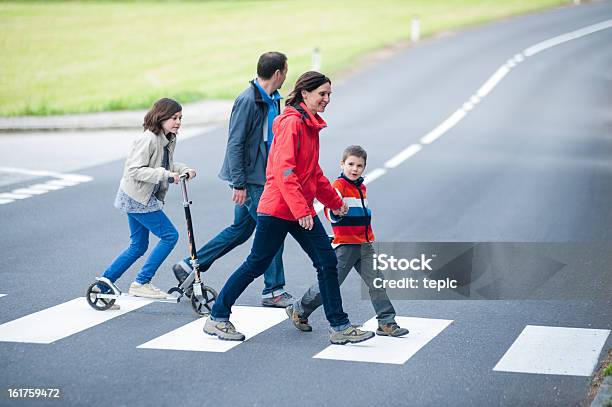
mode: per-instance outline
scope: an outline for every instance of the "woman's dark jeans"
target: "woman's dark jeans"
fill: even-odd
[[[336,256],[324,229],[318,217],[314,217],[314,226],[312,230],[307,230],[301,227],[297,221],[290,221],[271,216],[258,215],[254,241],[250,254],[245,261],[228,279],[215,302],[211,312],[212,319],[220,321],[229,320],[231,308],[237,299],[253,280],[263,274],[270,264],[276,253],[283,243],[287,233],[292,235],[311,259],[316,270],[323,305],[326,317],[332,328],[344,327],[350,324],[347,314],[343,311],[337,271],[337,261]]]

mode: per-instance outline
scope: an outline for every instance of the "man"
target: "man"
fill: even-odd
[[[253,234],[256,226],[257,208],[266,180],[266,167],[269,149],[273,139],[272,125],[274,118],[280,114],[280,89],[286,77],[288,69],[286,56],[279,52],[267,52],[260,56],[257,67],[257,78],[251,81],[249,86],[236,99],[230,116],[228,141],[224,162],[218,177],[229,182],[233,192],[232,200],[235,204],[233,224],[223,230],[196,252],[201,272],[208,270],[213,262],[244,242]],[[282,245],[264,275],[264,289],[262,293],[262,306],[286,307],[292,303],[292,296],[284,290],[285,283],[282,256]],[[181,284],[191,271],[188,257],[172,268],[177,279]]]

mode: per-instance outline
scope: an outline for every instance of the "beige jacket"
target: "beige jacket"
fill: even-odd
[[[147,130],[133,142],[132,148],[126,160],[123,175],[120,184],[120,188],[129,196],[140,203],[146,205],[150,198],[156,185],[161,182],[158,196],[163,200],[168,188],[168,179],[171,175],[171,172],[176,172],[182,174],[190,169],[185,164],[173,162],[173,155],[176,143],[176,135],[172,140],[168,141],[166,137],[162,135],[159,136],[148,130]],[[162,167],[163,150],[166,145],[169,145],[169,171]]]

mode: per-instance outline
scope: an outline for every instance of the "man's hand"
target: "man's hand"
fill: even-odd
[[[343,202],[342,206],[338,209],[336,210],[332,210],[332,213],[337,216],[345,216],[348,211],[348,206],[347,204]]]
[[[307,230],[312,230],[314,225],[313,217],[311,215],[307,215],[307,216],[298,219],[298,221],[300,226]]]
[[[235,203],[239,205],[244,205],[245,202],[247,198],[247,193],[246,189],[238,190],[233,188],[233,192],[232,201]]]

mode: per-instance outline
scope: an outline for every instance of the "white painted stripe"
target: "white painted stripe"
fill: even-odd
[[[529,57],[547,49],[584,36],[612,27],[612,20],[607,20],[600,23],[585,27],[581,29],[560,35],[534,45],[524,50],[524,55]]]
[[[386,174],[387,170],[383,168],[377,168],[373,170],[367,173],[367,174],[364,178],[364,184],[368,184],[372,182],[376,179]]]
[[[211,352],[226,352],[242,343],[238,341],[224,341],[203,332],[203,328],[206,318],[201,318],[157,338],[138,346],[138,348],[192,351]],[[238,331],[243,333],[247,340],[287,319],[287,316],[284,309],[273,308],[238,306],[232,307],[231,321]]]
[[[37,184],[29,186],[28,188],[38,189],[41,190],[52,191],[61,189],[65,188],[63,187],[65,186],[51,185],[47,183],[43,183],[41,184]]]
[[[421,150],[422,146],[418,144],[413,144],[408,147],[386,162],[385,162],[384,166],[387,168],[394,168],[398,166],[403,162]]]
[[[69,301],[0,325],[0,342],[19,342],[49,344],[77,333],[142,307],[150,303],[152,301],[121,298],[117,303],[121,306],[121,310],[96,311],[89,306],[83,296]]]
[[[13,202],[15,201],[11,199],[0,199],[0,205],[5,204],[7,204]]]
[[[89,176],[76,174],[62,174],[62,179],[64,179],[70,181],[74,181],[79,183],[88,182],[93,180],[93,178]]]
[[[437,127],[431,131],[425,136],[420,139],[421,144],[430,144],[436,140],[448,131],[453,127],[461,120],[465,117],[466,111],[460,108]]]
[[[40,195],[46,193],[50,191],[45,190],[26,188],[22,188],[20,189],[16,189],[10,192],[17,194],[26,195],[26,194],[33,195]]]
[[[411,333],[401,338],[391,338],[378,336],[362,343],[345,345],[331,345],[313,357],[323,359],[394,364],[403,364],[453,322],[452,320],[405,317],[396,317],[397,323],[401,326],[409,329]],[[374,331],[377,327],[377,321],[375,317],[364,323],[364,329]]]
[[[527,325],[505,354],[495,366],[493,371],[580,376],[590,376],[597,363],[599,355],[611,330],[540,326]]]
[[[11,200],[20,199],[25,199],[30,197],[30,195],[25,194],[5,193],[0,193],[0,199],[13,199]]]
[[[503,65],[483,84],[476,94],[481,98],[483,98],[488,95],[499,82],[510,72],[510,67]]]
[[[61,178],[65,175],[57,172],[41,170],[31,170],[19,168],[9,167],[0,167],[0,171],[5,172],[16,173],[44,177],[48,177]]]
[[[67,186],[73,186],[78,184],[81,182],[75,181],[61,179],[57,179],[59,180],[54,180],[46,182],[50,185]]]
[[[5,296],[8,294],[0,294],[0,298]]]

